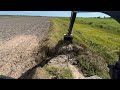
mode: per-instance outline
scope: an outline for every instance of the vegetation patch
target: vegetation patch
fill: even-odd
[[[73,77],[70,69],[68,68],[64,68],[52,66],[48,66],[46,67],[45,67],[47,72],[51,75],[54,76],[55,76],[60,79],[72,79]]]

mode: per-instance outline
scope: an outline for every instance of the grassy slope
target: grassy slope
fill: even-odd
[[[116,55],[115,51],[119,50],[120,46],[120,24],[115,21],[116,20],[111,19],[107,19],[91,18],[77,18],[73,29],[74,40],[74,44],[75,43],[78,45],[84,44],[87,48],[92,54],[90,57],[88,56],[87,56],[80,58],[78,56],[80,68],[82,68],[83,72],[87,75],[86,76],[94,75],[96,74],[104,78],[108,78],[108,72],[106,64],[110,64],[115,62],[116,60]],[[53,25],[52,27],[52,31],[50,34],[50,38],[51,42],[55,44],[61,39],[63,39],[63,33],[64,35],[67,31],[69,24],[69,18],[52,18]],[[87,58],[85,57],[89,57]]]

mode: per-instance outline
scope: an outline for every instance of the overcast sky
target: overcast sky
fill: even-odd
[[[36,16],[52,16],[65,17],[70,17],[71,13],[71,11],[0,11],[0,15],[23,15]],[[109,16],[100,12],[79,12],[77,15],[77,17],[98,17],[98,16],[102,17],[106,16],[104,17],[109,17]]]

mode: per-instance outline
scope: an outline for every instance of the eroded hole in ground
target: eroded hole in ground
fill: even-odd
[[[79,72],[81,70],[77,69],[76,70],[76,65],[77,66],[79,61],[75,58],[79,55],[86,52],[86,49],[81,46],[79,46],[72,44],[68,42],[63,42],[65,41],[60,40],[57,45],[53,48],[50,48],[46,46],[48,45],[43,46],[38,53],[38,54],[41,53],[40,51],[44,52],[44,56],[42,57],[44,57],[41,63],[40,63],[30,70],[29,70],[20,77],[19,79],[66,79],[64,78],[68,79],[79,78],[84,79],[84,78],[83,74]],[[71,65],[75,65],[75,66],[71,66]]]

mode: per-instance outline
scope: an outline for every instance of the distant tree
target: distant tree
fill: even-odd
[[[100,18],[100,16],[96,17],[99,18]]]

